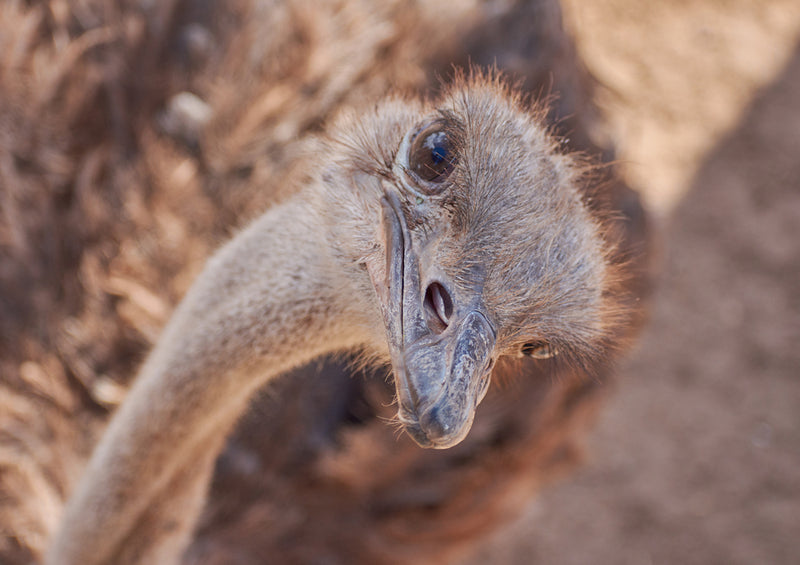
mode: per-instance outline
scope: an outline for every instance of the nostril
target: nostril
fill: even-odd
[[[424,300],[424,307],[428,324],[431,330],[437,333],[441,333],[448,327],[449,321],[453,311],[453,302],[449,293],[441,283],[437,282],[433,282],[427,287]]]

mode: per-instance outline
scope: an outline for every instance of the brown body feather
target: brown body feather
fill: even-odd
[[[315,144],[304,139],[342,108],[371,104],[391,90],[422,94],[438,87],[437,73],[449,77],[451,62],[493,63],[520,77],[534,94],[554,94],[551,127],[570,138],[570,148],[596,153],[585,132],[592,115],[586,78],[561,27],[555,2],[521,3],[491,17],[467,2],[453,5],[449,30],[442,30],[428,8],[400,1],[374,8],[369,1],[323,7],[322,14],[299,2],[257,11],[242,1],[224,14],[204,3],[160,3],[156,13],[135,5],[121,7],[100,0],[69,7],[57,1],[31,7],[14,2],[3,7],[3,48],[0,162],[2,319],[0,323],[0,430],[0,556],[9,564],[39,559],[119,389],[127,381],[202,261],[231,228],[275,200],[285,199],[306,175]],[[332,360],[274,382],[245,417],[217,464],[208,503],[185,561],[192,563],[316,562],[369,563],[437,562],[457,556],[513,515],[543,481],[575,462],[574,439],[590,419],[611,355],[582,367],[560,366],[554,371],[539,361],[523,360],[495,370],[514,374],[505,386],[493,386],[466,441],[447,452],[422,450],[385,422],[395,413],[384,370],[356,375]],[[639,251],[644,249],[643,217],[634,194],[608,180],[590,194],[599,217],[611,215],[619,239],[614,275],[625,279],[624,303],[613,308],[630,312],[645,283]],[[175,95],[188,89],[198,94],[210,112],[209,120],[187,109]],[[606,327],[608,345],[622,343],[635,324],[613,323]]]

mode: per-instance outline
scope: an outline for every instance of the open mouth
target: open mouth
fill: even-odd
[[[398,404],[398,418],[412,438],[422,447],[447,448],[457,444],[466,436],[472,424],[476,407],[487,391],[490,379],[496,335],[493,326],[481,308],[479,292],[454,294],[448,281],[439,280],[429,283],[423,290],[418,253],[424,252],[415,248],[398,197],[388,191],[382,200],[383,225],[386,248],[386,272],[384,285],[375,287],[380,299],[394,372]]]

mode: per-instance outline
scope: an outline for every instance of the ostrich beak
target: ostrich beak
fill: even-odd
[[[472,425],[476,408],[488,389],[496,339],[495,331],[480,305],[480,292],[450,304],[450,314],[433,327],[425,310],[431,308],[429,294],[421,286],[419,258],[415,249],[397,196],[388,192],[382,200],[383,225],[386,247],[386,278],[379,294],[395,376],[395,382],[398,400],[398,417],[411,437],[421,446],[441,449],[452,447],[464,439]],[[436,293],[447,292],[439,283]]]

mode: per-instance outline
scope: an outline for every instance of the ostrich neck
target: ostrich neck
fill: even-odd
[[[339,267],[314,212],[302,195],[274,208],[231,241],[212,258],[175,313],[93,455],[82,480],[66,509],[62,524],[48,555],[47,564],[177,563],[200,512],[216,458],[226,438],[254,392],[270,378],[325,352],[352,347],[362,341],[339,297],[348,294],[329,276]]]

